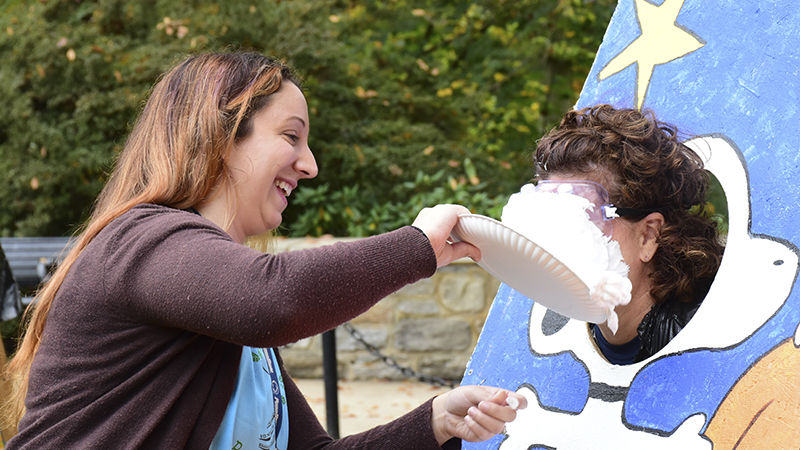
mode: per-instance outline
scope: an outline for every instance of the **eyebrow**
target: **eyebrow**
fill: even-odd
[[[298,120],[302,123],[303,127],[306,127],[306,122],[300,117],[295,115],[290,117],[286,120],[288,121],[293,119],[297,119]]]

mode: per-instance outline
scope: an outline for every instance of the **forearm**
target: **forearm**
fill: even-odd
[[[435,439],[431,425],[431,400],[427,401],[415,409],[395,420],[367,431],[335,440],[327,434],[294,384],[287,383],[286,389],[289,406],[290,432],[289,449],[304,450],[315,449],[338,450],[365,449],[398,449],[440,450],[444,448],[460,448],[460,441],[456,442],[456,446],[441,447]]]
[[[122,315],[158,325],[184,329],[234,343],[260,347],[276,347],[332,328],[365,311],[380,299],[409,283],[433,274],[436,268],[435,256],[425,235],[410,227],[370,238],[318,248],[279,254],[263,254],[234,243],[223,233],[202,223],[189,227],[185,221],[172,225],[166,222],[137,235],[146,237],[133,243],[115,242],[107,258],[105,286],[112,286],[111,297],[118,297]]]

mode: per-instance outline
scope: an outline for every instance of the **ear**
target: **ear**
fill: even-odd
[[[658,241],[664,222],[664,218],[662,214],[654,211],[638,222],[639,240],[639,257],[642,262],[646,263],[650,261],[654,255],[658,247]]]

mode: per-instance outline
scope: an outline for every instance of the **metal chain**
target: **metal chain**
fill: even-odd
[[[362,333],[356,329],[349,323],[344,323],[342,326],[355,340],[365,347],[368,352],[381,360],[387,365],[397,370],[405,376],[409,378],[415,378],[420,381],[436,386],[440,386],[454,388],[455,384],[452,382],[439,377],[425,375],[416,372],[412,369],[401,365],[392,357],[382,354],[378,348],[367,342]]]

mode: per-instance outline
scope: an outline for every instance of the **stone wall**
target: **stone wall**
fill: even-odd
[[[350,323],[370,344],[399,364],[422,374],[454,380],[459,380],[470,357],[499,284],[496,280],[468,258],[438,270],[432,277],[407,286],[384,299]],[[369,379],[404,379],[408,377],[372,354],[340,326],[336,331],[338,374],[340,379],[360,380]],[[321,336],[314,336],[281,348],[281,354],[290,373],[297,378],[322,377],[322,361]],[[326,245],[350,239],[319,238],[318,239],[277,239],[273,249],[278,252]]]

